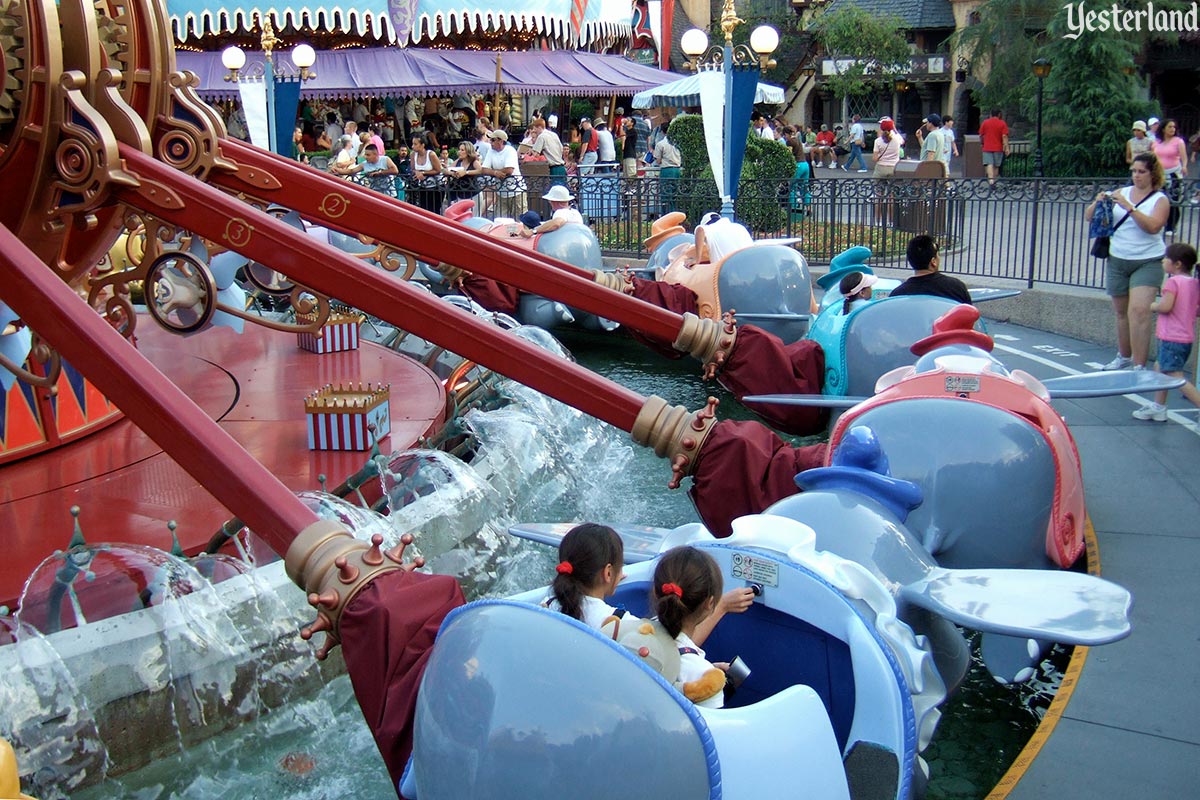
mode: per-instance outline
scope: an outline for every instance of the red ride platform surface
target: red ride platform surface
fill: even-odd
[[[331,489],[362,468],[370,452],[309,451],[303,397],[327,383],[390,383],[390,436],[379,443],[384,453],[411,448],[420,437],[434,433],[445,421],[446,399],[441,381],[422,364],[367,341],[357,350],[317,355],[298,348],[297,337],[247,323],[243,335],[222,326],[185,339],[162,330],[144,316],[137,326],[139,350],[292,491],[320,489],[318,475],[324,474]],[[0,529],[5,531],[5,557],[0,560],[0,603],[14,604],[28,576],[45,557],[69,544],[73,530],[69,507],[79,505],[82,531],[89,542],[141,543],[169,550],[172,544],[166,521],[176,520],[179,540],[189,555],[200,550],[232,515],[131,422],[124,420],[73,443],[0,468]]]

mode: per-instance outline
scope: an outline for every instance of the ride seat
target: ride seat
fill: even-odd
[[[784,787],[803,787],[805,796],[830,800],[850,800],[850,793],[839,747],[825,707],[817,693],[809,686],[795,685],[753,704],[735,708],[717,709],[699,708],[714,742],[719,756],[724,797],[766,798],[779,796]],[[752,731],[767,732],[767,735],[747,735]]]

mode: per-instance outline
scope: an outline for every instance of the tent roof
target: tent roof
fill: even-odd
[[[632,107],[637,108],[670,107],[687,107],[700,105],[700,75],[691,75],[678,78],[668,83],[637,93],[632,100]],[[784,102],[784,91],[782,87],[759,82],[756,89],[754,103],[778,104]]]
[[[303,84],[301,95],[309,98],[342,96],[350,93],[424,95],[494,91],[496,87],[496,62],[501,59],[503,89],[532,94],[569,94],[573,96],[630,95],[677,78],[677,74],[641,65],[619,56],[565,50],[516,52],[472,51],[388,47],[319,51],[313,68],[317,77]],[[196,73],[200,79],[200,94],[210,97],[231,97],[237,94],[236,85],[223,79],[227,73],[221,62],[221,52],[176,52],[178,68]],[[250,52],[242,75],[252,76],[257,61],[261,75],[262,53]],[[276,67],[295,73],[287,54],[275,54]]]
[[[181,42],[211,34],[221,35],[240,29],[251,30],[258,17],[274,16],[278,26],[371,36],[401,45],[421,43],[424,22],[430,31],[439,29],[451,35],[460,35],[482,29],[527,30],[582,46],[631,33],[631,13],[629,3],[618,0],[598,0],[584,4],[577,36],[570,23],[572,0],[509,0],[483,7],[457,0],[357,0],[350,4],[315,2],[278,5],[268,0],[225,0],[219,4],[207,0],[166,0],[173,35]]]

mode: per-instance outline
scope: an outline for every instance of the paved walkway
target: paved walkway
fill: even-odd
[[[1196,779],[1200,772],[1200,613],[1194,588],[1200,559],[1200,433],[1182,423],[1195,422],[1196,413],[1173,414],[1167,423],[1142,422],[1129,415],[1143,401],[1122,397],[1053,402],[1069,424],[1080,450],[1089,513],[1098,537],[1102,576],[1126,586],[1134,595],[1133,634],[1122,642],[1090,650],[1074,695],[1045,747],[1008,797],[1020,800],[1088,798],[1181,798],[1197,796]],[[997,354],[1011,367],[1020,367],[1043,379],[1090,369],[1111,357],[1110,349],[1013,325],[993,324],[990,331],[997,337]],[[1168,404],[1174,411],[1190,408],[1176,392]]]

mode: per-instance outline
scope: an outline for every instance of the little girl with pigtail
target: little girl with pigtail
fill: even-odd
[[[619,535],[610,527],[593,523],[584,523],[573,527],[559,543],[559,561],[549,597],[544,604],[549,609],[561,612],[597,629],[602,629],[616,639],[620,634],[620,621],[625,612],[606,603],[604,599],[612,595],[623,577],[623,543]]]
[[[680,669],[676,687],[696,705],[712,708],[723,708],[727,663],[710,663],[696,642],[703,642],[726,610],[722,597],[723,579],[718,565],[709,554],[694,548],[685,546],[672,549],[660,558],[655,570],[651,595],[651,609],[660,624],[675,641],[680,655]]]

